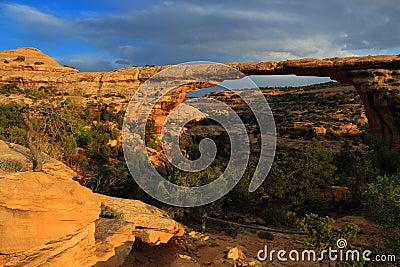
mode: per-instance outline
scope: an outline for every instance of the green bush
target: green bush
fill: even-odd
[[[79,147],[84,147],[90,144],[93,140],[93,138],[91,130],[85,130],[79,135],[77,144],[78,144]]]
[[[396,173],[396,172],[400,170],[400,153],[392,150],[389,145],[386,141],[379,138],[373,133],[367,133],[363,135],[363,142],[367,145],[372,149],[368,156],[374,166],[379,169],[380,175],[392,175]]]
[[[400,256],[399,250],[400,244],[400,174],[390,176],[386,175],[377,177],[376,182],[367,184],[365,187],[366,191],[364,195],[363,194],[364,206],[368,213],[370,219],[381,224],[387,232],[385,236],[385,244],[384,248],[379,248],[377,253],[391,255],[396,255],[397,260]]]
[[[97,160],[102,163],[106,163],[110,157],[112,152],[109,146],[107,146],[108,140],[109,142],[110,137],[109,133],[105,132],[96,135],[95,136],[93,140],[90,144],[87,154],[90,158]]]
[[[298,154],[294,155],[283,154],[277,157],[273,164],[269,175],[265,184],[265,190],[271,197],[278,200],[289,207],[300,215],[311,212],[326,212],[327,207],[317,199],[317,194],[321,188],[334,184],[337,179],[335,172],[336,168],[333,164],[333,158],[331,153],[327,152],[317,140],[314,138],[310,146],[302,148]]]
[[[35,100],[42,99],[46,97],[48,97],[48,95],[45,91],[43,87],[42,87],[38,89],[26,89],[23,91],[26,97]]]
[[[366,188],[366,192],[364,196],[365,206],[371,219],[375,221],[386,225],[399,226],[400,224],[400,175],[395,175],[391,176],[378,176],[376,183],[367,184]]]
[[[25,124],[21,115],[21,107],[16,104],[0,104],[0,138],[9,142],[16,143],[23,145],[25,145],[26,139],[26,128]]]
[[[306,215],[300,222],[299,225],[300,229],[308,233],[303,243],[305,249],[311,249],[317,252],[317,255],[321,254],[322,251],[329,248],[334,248],[338,249],[337,244],[337,240],[341,239],[345,239],[347,243],[346,249],[355,249],[361,251],[361,248],[356,245],[357,238],[357,234],[360,232],[360,228],[356,225],[352,224],[348,224],[344,225],[341,229],[336,229],[334,226],[335,220],[327,216],[323,217],[311,213]],[[362,257],[360,257],[361,262],[351,262],[351,266],[364,266],[364,263]]]
[[[396,259],[400,259],[400,249],[399,251],[400,245],[400,229],[396,229],[398,230],[393,231],[389,234],[385,236],[385,247],[383,251],[383,253],[390,255],[395,255],[396,257]]]
[[[130,194],[134,192],[134,184],[133,179],[130,175],[127,168],[126,164],[123,162],[116,164],[104,164],[98,169],[98,174],[87,181],[85,185],[91,189],[95,192],[107,195],[118,197],[126,197]]]

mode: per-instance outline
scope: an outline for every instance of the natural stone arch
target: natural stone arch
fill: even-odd
[[[368,57],[358,57],[323,59],[307,59],[278,62],[254,63],[236,63],[230,65],[238,69],[248,75],[268,75],[291,74],[302,76],[313,76],[328,77],[341,83],[353,85],[362,99],[366,115],[368,119],[370,130],[388,142],[393,150],[400,150],[400,56],[370,56]]]
[[[369,56],[367,57],[356,57],[321,59],[311,59],[291,60],[279,62],[258,62],[236,63],[228,63],[226,64],[238,70],[247,75],[286,75],[309,76],[328,77],[341,83],[354,86],[362,100],[366,115],[368,119],[370,130],[378,135],[377,136],[387,141],[393,150],[400,150],[400,56]],[[188,87],[187,90],[179,90],[179,97],[168,99],[176,102],[170,107],[175,107],[184,100],[186,93],[192,91],[208,87],[214,86],[219,83],[213,80],[213,83],[197,85]],[[168,115],[169,110],[164,110],[164,118]],[[160,119],[158,125],[162,125],[164,119]]]
[[[273,62],[226,63],[247,75],[288,75],[329,77],[341,83],[353,85],[361,97],[371,130],[388,142],[393,150],[400,151],[400,55],[384,55],[378,56],[353,57],[320,59],[304,59]],[[135,67],[126,68],[111,72],[78,72],[70,68],[61,67],[56,61],[49,66],[37,66],[27,63],[35,61],[39,58],[49,57],[38,50],[28,49],[29,53],[24,54],[26,61],[19,64],[7,64],[0,62],[0,84],[17,82],[21,88],[38,88],[42,86],[77,96],[88,95],[101,97],[107,94],[119,94],[130,97],[134,94],[137,88],[156,73],[170,66],[157,66]],[[16,51],[6,51],[0,52],[0,58],[6,59],[10,53],[22,53],[20,49]],[[182,99],[183,93],[176,99],[170,99],[178,104]]]

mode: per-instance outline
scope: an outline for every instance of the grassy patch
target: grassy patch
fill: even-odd
[[[23,169],[23,164],[21,161],[13,159],[1,159],[0,162],[0,169],[2,169],[6,171],[13,171],[17,172],[18,171],[22,171]]]
[[[107,218],[116,219],[120,219],[121,217],[121,213],[102,203],[101,206],[100,217]]]

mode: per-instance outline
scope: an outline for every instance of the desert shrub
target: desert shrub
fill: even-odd
[[[26,142],[26,129],[22,128],[24,126],[18,126],[14,125],[5,129],[0,127],[0,135],[1,137],[1,132],[4,132],[7,140],[8,141],[11,143],[22,144],[23,146]]]
[[[25,56],[16,56],[18,57],[13,60],[14,61],[21,62],[25,61]]]
[[[133,179],[130,175],[126,165],[124,162],[121,162],[117,164],[104,164],[100,167],[96,176],[86,181],[84,184],[95,192],[107,195],[118,197],[128,197],[132,193],[133,193],[135,188]]]
[[[340,184],[341,184],[350,188],[353,194],[353,201],[360,202],[362,193],[366,190],[364,188],[367,183],[374,182],[379,174],[380,173],[379,168],[372,163],[371,156],[367,155],[363,156],[359,153],[351,151],[351,147],[349,143],[344,143],[340,152],[334,156],[334,163],[337,168],[336,174],[338,175],[340,180]]]
[[[26,139],[26,128],[22,117],[20,112],[21,108],[18,104],[0,104],[0,138],[9,142],[16,143],[23,145],[25,145]]]
[[[386,141],[379,138],[373,133],[367,133],[363,135],[363,142],[367,145],[372,149],[368,156],[374,166],[379,169],[380,175],[391,175],[396,173],[400,168],[400,153],[396,152],[397,151],[392,151],[389,145]]]
[[[35,100],[42,99],[48,96],[49,95],[45,92],[44,87],[40,87],[39,89],[26,89],[23,91],[26,97]]]
[[[0,88],[0,92],[1,94],[14,93],[22,92],[21,88],[20,90],[17,83],[15,81],[14,83],[6,84],[2,85]]]
[[[108,206],[103,203],[101,203],[100,217],[106,218],[117,219],[121,219],[121,214],[117,211]]]
[[[34,65],[43,65],[45,63],[43,62],[34,62]]]
[[[18,160],[12,159],[1,159],[0,162],[0,169],[2,169],[6,171],[15,171],[13,172],[22,171],[24,167],[24,166],[22,162]]]
[[[363,142],[369,146],[370,150],[363,154],[358,151],[352,152],[350,144],[346,143],[342,146],[341,152],[336,155],[334,162],[337,167],[337,174],[340,178],[342,184],[349,187],[353,191],[354,201],[361,203],[362,196],[366,190],[366,185],[370,183],[369,188],[377,181],[377,177],[386,175],[391,176],[400,170],[400,153],[391,150],[389,146],[383,140],[379,139],[374,134],[368,133],[363,135]]]
[[[292,226],[296,225],[297,221],[297,218],[296,213],[290,210],[289,207],[282,205],[274,205],[260,209],[259,210],[257,214],[264,220],[266,225],[283,226],[281,225],[288,226]]]
[[[367,184],[366,191],[364,196],[365,206],[368,212],[371,219],[377,222],[387,225],[393,225],[399,227],[400,225],[400,175],[395,175],[391,176],[378,176],[377,181],[374,183]]]
[[[77,145],[80,147],[84,147],[90,144],[93,140],[93,138],[91,130],[85,130],[80,133],[80,134],[77,141]]]
[[[199,186],[207,184],[216,179],[223,174],[224,166],[219,165],[217,166],[210,166],[202,171],[196,172],[192,172],[194,173],[184,171],[177,169],[170,173],[166,178],[169,181],[175,184],[183,186]]]
[[[385,243],[383,248],[377,248],[376,253],[390,255],[395,255],[398,260],[400,256],[399,250],[400,242],[400,174],[394,175],[378,176],[374,183],[370,183],[365,186],[365,193],[363,196],[364,206],[370,219],[375,222],[381,224],[386,231],[385,238]]]
[[[257,190],[253,192],[249,192],[249,186],[253,177],[253,174],[255,170],[255,166],[250,163],[246,169],[239,182],[227,195],[224,200],[224,204],[223,208],[227,210],[234,211],[240,210],[243,214],[249,213],[254,214],[258,211],[259,207],[262,207],[264,203],[263,196],[265,194],[263,186],[260,186]]]
[[[334,184],[337,179],[335,172],[336,168],[333,164],[333,158],[331,153],[327,152],[317,140],[314,138],[310,146],[302,148],[299,153],[293,155],[285,154],[279,155],[274,162],[269,175],[265,184],[266,191],[270,196],[291,208],[292,210],[301,215],[310,212],[324,212],[328,207],[326,206],[317,199],[317,194],[321,188]]]
[[[103,163],[107,162],[111,155],[111,150],[109,146],[107,144],[110,138],[110,137],[109,133],[105,132],[106,133],[101,133],[96,135],[91,143],[87,152],[87,155],[91,158]]]
[[[356,245],[357,235],[360,231],[360,229],[357,225],[353,224],[348,224],[344,225],[341,229],[336,229],[334,226],[335,220],[332,218],[327,216],[323,217],[310,213],[312,214],[306,214],[304,218],[299,222],[300,229],[306,232],[307,236],[304,240],[303,244],[305,249],[311,249],[317,252],[317,255],[321,254],[322,251],[329,248],[334,248],[338,249],[336,241],[340,239],[344,239],[347,241],[347,245],[344,249],[357,250],[361,251],[361,248]],[[360,255],[360,262],[352,261],[350,266],[365,266],[362,258]]]
[[[264,239],[272,241],[274,240],[274,236],[271,232],[261,231],[263,232],[258,232],[258,234],[257,234],[260,239]]]
[[[64,64],[63,67],[72,68],[73,69],[77,69],[73,66],[69,66],[71,65]]]
[[[398,259],[400,258],[400,249],[399,251],[400,243],[400,229],[396,229],[398,230],[393,231],[389,234],[385,236],[385,246],[383,250],[383,254],[391,255],[395,255],[397,260]]]
[[[106,98],[107,98],[115,96],[115,94],[111,93],[107,93],[102,96]]]

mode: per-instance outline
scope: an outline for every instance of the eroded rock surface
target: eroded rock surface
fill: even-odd
[[[125,262],[126,257],[130,254],[135,238],[133,234],[132,234],[135,228],[134,224],[126,222],[122,220],[116,219],[98,218],[95,223],[95,238],[96,244],[95,259],[96,263],[94,265],[95,267],[120,266]],[[87,266],[91,266],[90,262],[86,262]]]
[[[98,217],[100,210],[100,199],[88,189],[71,180],[43,173],[28,172],[1,174],[0,180],[0,262],[9,266],[40,266],[51,261],[59,263],[69,263],[74,267],[82,260],[89,257],[95,252],[94,233],[94,222]]]
[[[46,173],[30,171],[32,167],[27,149],[21,146],[0,141],[0,161],[11,160],[20,162],[22,169],[21,173],[0,168],[0,266],[121,266],[131,250],[136,236],[144,242],[154,245],[168,242],[171,237],[183,235],[183,227],[170,218],[161,210],[136,200],[128,200],[108,197],[94,193],[77,182],[72,180],[76,174],[61,162],[48,158],[43,168]],[[99,218],[102,201],[116,210],[121,215],[117,219]]]

